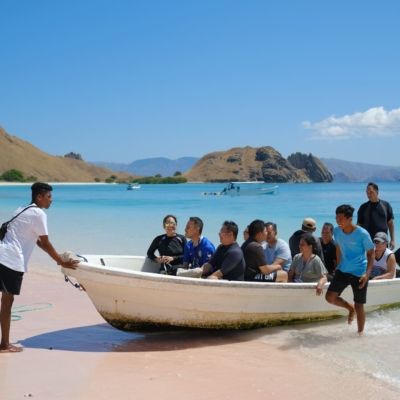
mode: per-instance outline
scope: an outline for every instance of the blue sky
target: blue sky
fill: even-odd
[[[400,1],[273,1],[231,0],[171,1],[7,0],[0,5],[0,124],[10,133],[53,155],[63,155],[71,151],[81,153],[85,161],[109,161],[129,163],[137,159],[156,157],[202,156],[209,152],[247,146],[272,146],[285,157],[297,151],[323,157],[386,165],[399,165],[400,131]]]

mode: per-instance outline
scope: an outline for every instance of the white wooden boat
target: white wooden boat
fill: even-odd
[[[233,196],[252,195],[269,194],[273,194],[278,191],[278,186],[269,187],[265,187],[266,184],[263,182],[251,182],[246,181],[242,182],[230,182],[222,191],[214,192],[202,192],[202,195],[228,195]]]
[[[131,183],[133,184],[128,184],[127,189],[128,190],[135,190],[140,189],[140,185],[137,183]]]
[[[144,257],[129,256],[85,255],[87,262],[81,262],[76,270],[62,269],[63,273],[74,278],[84,288],[98,311],[108,323],[119,329],[126,330],[146,330],[172,326],[179,327],[227,329],[245,329],[329,319],[345,315],[348,311],[328,304],[323,296],[316,296],[316,284],[304,283],[264,283],[219,281],[178,277],[158,274],[159,265]],[[380,308],[400,305],[400,279],[369,281],[366,310],[370,311]],[[352,288],[347,288],[343,294],[345,299],[352,303]],[[324,294],[328,285],[324,286]]]

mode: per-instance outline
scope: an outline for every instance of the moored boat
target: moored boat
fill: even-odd
[[[216,281],[212,280],[187,278],[157,274],[159,265],[144,257],[128,256],[86,255],[76,270],[62,269],[63,273],[75,278],[87,293],[96,308],[106,321],[118,329],[127,330],[156,329],[160,327],[180,327],[226,329],[244,329],[329,319],[346,315],[347,310],[328,304],[323,296],[315,296],[316,283],[268,283]],[[400,278],[389,280],[378,280],[369,282],[366,312],[400,304]],[[352,288],[347,288],[342,295],[347,301],[352,302]],[[328,287],[327,283],[324,287],[324,293]]]
[[[130,183],[132,184],[128,184],[127,189],[128,190],[135,190],[140,189],[140,185],[137,183]]]
[[[251,182],[245,181],[243,182],[230,182],[223,190],[215,192],[202,192],[202,195],[228,195],[233,196],[246,195],[275,194],[278,190],[278,186],[266,187],[264,182]]]

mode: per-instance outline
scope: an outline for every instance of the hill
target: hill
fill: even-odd
[[[9,135],[0,125],[0,175],[10,169],[16,169],[23,172],[24,176],[33,176],[37,177],[39,181],[54,182],[94,182],[94,178],[98,178],[102,181],[114,174],[120,179],[129,179],[130,175],[126,173],[115,174],[115,172],[108,169],[94,166],[76,158],[56,156],[50,155],[40,150],[31,144],[16,137]]]
[[[163,176],[172,176],[176,171],[185,172],[192,168],[199,158],[195,157],[184,157],[173,160],[162,157],[152,158],[137,160],[129,164],[101,162],[101,161],[90,162],[90,164],[107,168],[116,171],[122,171],[133,174],[144,176],[154,176],[159,173]]]
[[[333,158],[322,158],[320,159],[332,175],[335,182],[385,182],[398,181],[400,178],[400,167],[394,167],[379,165],[347,161]]]
[[[191,170],[184,174],[188,180],[194,182],[198,181],[213,182],[245,181],[284,182],[328,182],[332,181],[332,176],[325,167],[315,156],[298,153],[291,155],[292,159],[299,167],[296,168],[278,152],[273,148],[269,146],[254,148],[248,146],[244,148],[235,148],[225,151],[209,153],[201,158],[194,166]]]

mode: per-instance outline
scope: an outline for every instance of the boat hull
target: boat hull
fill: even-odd
[[[150,330],[162,327],[208,328],[219,329],[248,329],[269,326],[299,323],[329,319],[346,315],[346,310],[328,304],[322,296],[315,296],[315,284],[295,284],[213,281],[160,275],[155,273],[158,269],[158,265],[143,257],[87,256],[89,263],[80,263],[78,270],[62,270],[67,274],[74,277],[86,291],[98,311],[108,323],[119,329],[126,330]],[[400,301],[400,279],[369,282],[367,311],[398,305]],[[92,261],[94,257],[103,258],[106,264],[121,265],[114,267],[101,266]],[[343,296],[347,301],[352,302],[351,288],[344,291]]]

